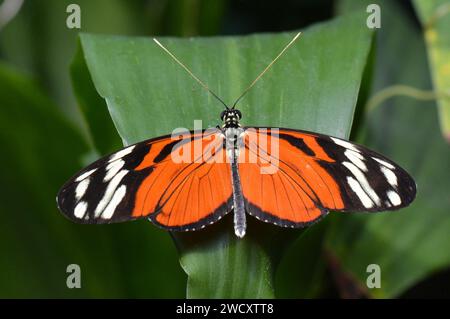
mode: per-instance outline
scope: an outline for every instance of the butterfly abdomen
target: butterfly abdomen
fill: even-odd
[[[239,127],[230,127],[224,129],[225,142],[228,159],[231,167],[231,178],[233,194],[234,228],[236,236],[240,238],[244,237],[246,232],[246,217],[245,206],[238,166],[239,154],[243,146],[243,142],[244,130]]]

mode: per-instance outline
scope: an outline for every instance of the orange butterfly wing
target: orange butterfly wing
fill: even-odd
[[[273,129],[247,128],[244,140],[243,151],[239,160],[239,170],[246,207],[248,213],[264,221],[287,227],[302,227],[318,220],[330,210],[339,211],[377,211],[395,209],[409,204],[415,196],[415,183],[409,175],[394,163],[382,156],[361,146],[327,136],[308,132],[288,129]],[[364,162],[360,161],[359,165],[366,165],[374,173],[378,170],[369,188],[373,191],[368,201],[364,193],[351,188],[347,181],[355,180],[352,174],[359,169],[345,157],[364,157]],[[394,175],[399,184],[396,195],[401,200],[398,204],[380,193],[393,187],[387,183],[385,176],[379,169],[380,167]],[[396,167],[395,173],[388,167]],[[352,171],[346,170],[348,165]],[[362,173],[359,178],[365,178]],[[381,162],[388,166],[382,166]],[[355,162],[359,159],[353,158]]]
[[[133,145],[95,162],[69,180],[62,188],[58,196],[58,204],[63,213],[72,220],[83,223],[108,223],[148,217],[156,224],[169,230],[192,230],[201,228],[219,219],[231,210],[231,200],[232,194],[230,166],[226,161],[222,135],[219,129],[183,134],[174,139],[170,136],[156,138]]]

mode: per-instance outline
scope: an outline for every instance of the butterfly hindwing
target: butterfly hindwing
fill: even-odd
[[[303,131],[287,129],[275,129],[247,128],[244,143],[248,156],[255,155],[258,160],[256,164],[249,163],[244,160],[239,164],[243,193],[248,213],[265,221],[288,227],[302,227],[318,220],[330,210],[343,212],[358,211],[367,211],[372,212],[397,209],[409,205],[414,198],[416,190],[414,181],[401,167],[379,154],[366,148],[341,139]]]
[[[222,161],[207,161],[213,156],[225,156],[222,136],[219,129],[199,132],[189,132],[178,137],[168,136],[159,137],[129,146],[117,152],[98,160],[81,171],[68,181],[61,189],[57,197],[58,207],[69,219],[81,223],[110,223],[149,217],[155,224],[167,229],[176,230],[191,230],[200,228],[217,220],[231,210],[231,186],[229,165]],[[193,157],[199,145],[203,146],[198,159],[193,161],[184,161],[171,158],[175,153],[183,157],[183,152],[192,152]]]

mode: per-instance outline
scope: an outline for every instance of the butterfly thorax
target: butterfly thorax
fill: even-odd
[[[236,109],[226,109],[228,110],[224,110],[221,114],[221,118],[223,122],[222,128],[236,128],[240,127],[240,125],[239,121],[242,117],[242,115],[240,111]]]

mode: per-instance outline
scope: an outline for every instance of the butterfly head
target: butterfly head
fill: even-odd
[[[222,121],[223,121],[223,127],[227,128],[232,127],[240,127],[240,125],[239,121],[242,117],[242,113],[239,110],[230,108],[223,111],[220,116]]]

